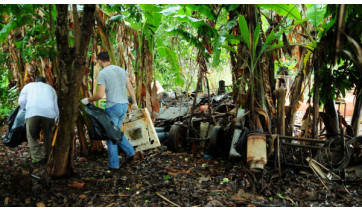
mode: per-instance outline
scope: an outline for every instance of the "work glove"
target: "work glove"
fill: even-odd
[[[85,98],[80,101],[85,105],[89,104],[88,98]]]

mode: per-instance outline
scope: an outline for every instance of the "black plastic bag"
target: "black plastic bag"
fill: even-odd
[[[242,133],[238,139],[238,140],[234,145],[235,150],[242,155],[246,155],[247,151],[247,136],[252,133],[259,133],[264,134],[264,132],[260,130],[249,130],[249,129],[245,127]]]
[[[8,124],[8,128],[3,142],[6,146],[13,147],[17,146],[23,142],[28,140],[27,139],[26,134],[26,130],[25,109],[21,109],[19,105],[17,108],[13,110],[9,117]]]
[[[122,141],[123,136],[123,132],[116,126],[115,126],[110,117],[106,114],[105,110],[99,108],[92,104],[88,104],[84,107],[86,113],[90,119],[90,124],[89,135],[91,140],[112,140],[113,143],[116,144]]]

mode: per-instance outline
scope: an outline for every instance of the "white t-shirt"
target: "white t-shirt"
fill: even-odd
[[[59,118],[59,111],[57,101],[57,96],[54,88],[47,84],[40,82],[32,82],[25,85],[20,93],[20,98],[19,96],[18,102],[21,107],[26,109],[25,119],[27,119],[36,116],[40,116],[50,118]]]

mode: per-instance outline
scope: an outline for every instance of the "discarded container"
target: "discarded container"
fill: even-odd
[[[207,137],[208,137],[208,136],[210,133],[213,127],[212,125],[210,126],[209,131],[207,131],[209,124],[208,122],[201,122],[200,125],[200,138],[203,139]]]
[[[252,133],[247,136],[247,161],[250,165],[250,169],[253,171],[258,171],[258,169],[263,169],[265,164],[267,163],[266,139],[266,134],[256,133]]]
[[[155,127],[156,132],[159,133],[165,132],[165,128],[163,127]]]
[[[168,139],[168,133],[166,132],[157,132],[157,135],[160,142],[162,143]]]
[[[241,129],[244,124],[243,122],[245,122],[245,119],[243,119],[236,123],[236,128],[235,128],[233,133],[232,142],[229,154],[230,157],[240,158],[241,156],[241,155],[236,149],[236,144],[238,143],[239,139],[242,134],[243,131]],[[238,118],[244,114],[245,114],[245,109],[238,109],[237,115],[237,119]]]
[[[160,142],[155,129],[152,122],[147,108],[142,109],[137,109],[132,112],[127,114],[127,115],[124,119],[123,123],[121,126],[121,128],[129,142],[134,147],[136,152],[154,148],[161,146]]]

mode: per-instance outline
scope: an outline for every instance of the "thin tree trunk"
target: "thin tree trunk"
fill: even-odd
[[[326,81],[329,83],[325,83],[323,88],[321,89],[326,92],[327,92],[327,100],[326,98],[325,106],[324,104],[325,113],[321,114],[327,133],[328,134],[339,134],[340,132],[339,125],[340,127],[339,121],[339,117],[335,108],[335,102],[333,98],[333,94],[332,92],[328,92],[332,90],[332,76],[331,69],[327,70],[328,74]]]
[[[291,91],[290,96],[289,111],[287,112],[286,121],[286,135],[291,136],[293,135],[294,124],[295,118],[295,114],[298,108],[298,101],[303,94],[302,93],[302,85],[305,77],[304,72],[305,67],[304,66],[304,59],[307,51],[305,48],[302,53],[298,70],[298,75],[296,76],[292,86],[290,90]]]
[[[60,119],[58,135],[50,163],[48,167],[48,172],[53,176],[59,176],[68,175],[73,173],[70,158],[71,145],[73,140],[75,124],[78,117],[79,107],[79,93],[84,70],[86,65],[86,55],[93,27],[94,27],[94,17],[95,5],[85,5],[84,8],[80,34],[74,37],[80,36],[79,50],[75,51],[68,48],[68,34],[69,30],[68,25],[68,5],[56,5],[57,13],[58,11],[56,33],[59,62],[60,76],[59,103]],[[80,53],[74,56],[74,52],[78,52]]]
[[[313,119],[312,134],[312,138],[317,138],[318,136],[318,127],[319,109],[319,75],[318,70],[319,72],[319,66],[315,66],[314,71],[314,85],[313,104]],[[318,63],[317,60],[316,63]]]
[[[280,135],[285,135],[285,100],[286,90],[285,88],[281,88],[279,89],[274,91],[274,93],[277,98],[277,133]]]

